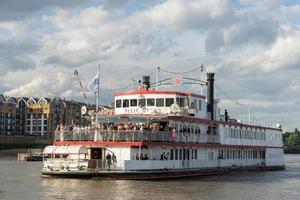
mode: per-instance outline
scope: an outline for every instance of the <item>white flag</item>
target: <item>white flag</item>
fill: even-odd
[[[99,77],[99,71],[96,76],[89,82],[88,86],[87,86],[89,90],[95,92],[93,93],[97,92],[99,85],[99,79],[98,75]]]

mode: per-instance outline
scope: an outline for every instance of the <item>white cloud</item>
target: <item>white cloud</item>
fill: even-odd
[[[150,74],[159,66],[175,71],[185,71],[204,64],[208,69],[217,72],[218,84],[231,96],[246,104],[251,103],[265,113],[269,113],[279,105],[283,107],[299,98],[299,83],[290,81],[300,76],[297,68],[300,63],[300,34],[298,26],[299,5],[285,6],[276,1],[242,1],[240,5],[226,0],[198,1],[168,0],[170,1],[158,1],[139,7],[129,1],[122,3],[126,8],[109,1],[101,5],[91,3],[81,7],[71,4],[77,8],[73,10],[55,6],[42,8],[48,8],[41,19],[33,16],[22,21],[18,20],[1,21],[0,26],[12,35],[4,40],[0,40],[0,91],[7,91],[7,94],[19,96],[60,96],[68,98],[80,98],[79,85],[72,73],[73,68],[78,68],[85,83],[95,74],[100,63],[102,71],[101,89],[117,88],[131,83],[130,78],[139,79],[144,74]],[[112,91],[104,93],[101,97],[109,103]],[[287,102],[281,94],[290,95],[296,93],[292,100]],[[244,108],[236,108],[236,114],[242,113]],[[201,75],[195,73],[190,75],[197,77]],[[129,7],[134,10],[125,10]],[[267,116],[262,114],[263,119]],[[285,81],[286,85],[280,83]]]
[[[52,74],[50,79],[49,76],[50,74],[47,75],[44,70],[44,73],[29,73],[31,78],[27,78],[27,83],[23,84],[12,89],[4,93],[7,95],[12,96],[31,96],[35,97],[40,96],[52,97],[59,96],[69,97],[71,95],[70,92],[70,88],[72,89],[73,80],[72,79],[73,77],[68,74],[62,73],[64,72],[59,72]],[[74,96],[78,96],[79,95],[73,94]]]
[[[266,48],[264,52],[260,54],[255,53],[254,55],[251,55],[247,58],[242,59],[239,63],[241,66],[243,68],[251,70],[260,69],[266,71],[273,71],[277,69],[282,68],[297,67],[300,63],[300,30],[287,28],[283,28],[280,35],[274,43],[268,48]]]

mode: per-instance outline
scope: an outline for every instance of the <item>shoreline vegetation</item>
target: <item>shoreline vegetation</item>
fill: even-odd
[[[300,133],[298,129],[296,127],[294,131],[295,132],[287,132],[283,134],[284,150],[285,153],[290,154],[300,154]]]

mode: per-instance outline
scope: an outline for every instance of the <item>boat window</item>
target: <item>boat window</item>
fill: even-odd
[[[198,107],[199,110],[203,109],[202,108],[202,102],[203,101],[199,100]]]
[[[175,160],[178,160],[178,149],[175,149]]]
[[[164,98],[157,98],[156,101],[156,107],[164,107]]]
[[[176,98],[176,101],[180,108],[181,107],[185,107],[189,106],[189,103],[188,98]]]
[[[132,107],[136,107],[137,105],[137,99],[131,99],[130,102],[130,106]]]
[[[140,99],[138,100],[138,104],[140,107],[144,107],[146,104],[146,99]]]
[[[170,160],[174,160],[174,149],[170,149]]]
[[[116,108],[120,108],[121,106],[121,100],[116,100]]]
[[[124,99],[123,102],[123,107],[129,107],[129,99]]]
[[[265,159],[265,151],[262,151],[262,158]]]
[[[170,107],[173,103],[174,105],[174,98],[166,98],[166,107]]]
[[[183,98],[176,98],[176,103],[180,106],[178,107],[183,107]]]
[[[150,98],[148,99],[147,100],[147,106],[154,106],[155,105],[155,101],[154,98]]]
[[[193,102],[191,102],[191,108],[193,109],[197,109],[197,100],[195,98]]]
[[[179,152],[179,160],[182,160],[182,149],[180,149]]]
[[[196,148],[194,151],[194,159],[197,159],[197,155],[198,153]]]
[[[195,150],[191,149],[191,154],[192,158],[190,159],[194,159],[194,151]]]
[[[183,107],[188,107],[189,105],[189,99],[188,98],[184,98],[183,101]]]

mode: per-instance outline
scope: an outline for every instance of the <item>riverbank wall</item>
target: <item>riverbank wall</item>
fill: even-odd
[[[35,137],[25,136],[7,136],[3,137],[0,137],[0,150],[20,149],[38,149],[43,148],[47,145],[51,144],[51,140],[46,138]]]
[[[284,149],[284,153],[287,154],[300,154],[300,146],[285,146]]]

